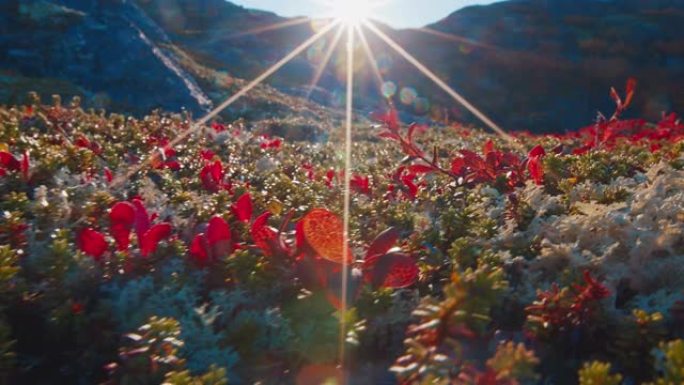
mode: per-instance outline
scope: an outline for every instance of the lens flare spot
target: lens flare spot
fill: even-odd
[[[395,83],[391,81],[387,81],[385,82],[384,82],[381,88],[381,92],[384,97],[390,99],[388,98],[392,98],[395,95],[397,91],[397,87]]]
[[[412,105],[417,97],[418,95],[416,90],[410,87],[403,87],[400,93],[400,98],[401,102],[405,105]]]
[[[467,55],[471,54],[473,52],[474,48],[472,45],[463,43],[459,45],[459,50],[462,54]]]
[[[417,98],[416,98],[413,104],[414,109],[417,114],[422,115],[427,114],[430,110],[430,102],[427,98],[423,97],[419,97]]]

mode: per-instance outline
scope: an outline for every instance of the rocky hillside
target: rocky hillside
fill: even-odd
[[[40,0],[14,0],[0,4],[0,102],[13,103],[25,100],[27,92],[34,89],[44,96],[53,93],[84,96],[88,106],[142,114],[157,108],[176,112],[184,108],[196,114],[209,110],[216,101],[223,99],[245,85],[244,77],[250,78],[268,63],[290,48],[285,42],[276,42],[247,35],[231,37],[236,31],[286,20],[269,13],[247,10],[222,0],[202,1],[106,1],[70,0],[59,2]],[[274,133],[308,139],[336,123],[336,112],[323,109],[320,105],[291,97],[267,85],[257,89],[225,114],[226,119],[243,118],[272,125]],[[216,36],[209,36],[207,30],[211,30]],[[300,40],[292,36],[292,43]],[[221,52],[211,57],[210,52]]]
[[[684,32],[679,25],[684,16],[684,0],[661,1],[531,0],[518,0],[466,8],[453,14],[428,28],[453,37],[440,36],[414,31],[400,31],[400,41],[450,83],[472,99],[506,128],[557,131],[575,129],[595,116],[597,110],[610,111],[611,103],[605,90],[623,83],[626,78],[633,77],[640,82],[640,95],[633,108],[634,115],[657,119],[663,111],[681,110],[684,104]],[[401,79],[408,68],[399,64],[392,77]],[[419,94],[438,95],[434,88],[419,87]]]

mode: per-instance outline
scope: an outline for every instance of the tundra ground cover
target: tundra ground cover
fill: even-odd
[[[134,384],[313,383],[328,376],[339,377],[339,322],[349,325],[345,338],[346,372],[350,383],[461,384],[557,383],[561,384],[682,383],[684,321],[684,125],[676,115],[666,115],[659,123],[620,119],[632,99],[633,85],[628,86],[624,97],[613,91],[618,112],[581,130],[563,135],[516,134],[516,146],[475,128],[403,125],[392,110],[376,114],[377,127],[366,127],[354,146],[353,194],[349,254],[342,249],[342,162],[334,135],[328,143],[293,142],[254,127],[216,122],[174,149],[166,144],[190,125],[189,116],[155,113],[142,119],[83,111],[76,101],[68,105],[39,103],[0,109],[0,367],[4,383]],[[118,177],[153,153],[151,166],[121,184]],[[342,261],[350,263],[348,299],[341,301]]]

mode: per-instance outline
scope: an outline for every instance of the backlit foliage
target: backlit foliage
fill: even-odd
[[[389,366],[401,384],[440,384],[617,383],[680,384],[683,285],[681,281],[684,126],[676,115],[666,115],[657,123],[624,119],[624,110],[634,96],[633,84],[624,93],[613,92],[616,113],[576,132],[550,136],[516,134],[516,145],[471,127],[402,125],[394,109],[376,114],[379,126],[360,124],[354,146],[348,255],[342,255],[343,170],[334,133],[321,144],[280,139],[270,128],[245,121],[212,123],[180,145],[170,146],[170,141],[190,126],[190,116],[155,113],[142,119],[83,111],[78,102],[41,105],[34,95],[31,105],[0,109],[0,381],[7,383],[83,383],[199,385],[234,383],[292,383],[308,376],[341,376],[336,367],[342,350],[350,383],[386,383]],[[347,262],[347,298],[341,298],[342,262]],[[127,172],[147,159],[148,166],[124,179]],[[340,322],[344,321],[348,332],[341,339]]]

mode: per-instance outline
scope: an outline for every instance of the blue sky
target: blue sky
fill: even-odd
[[[456,10],[469,5],[494,3],[494,0],[391,0],[390,5],[381,8],[373,18],[387,23],[397,28],[420,27],[439,20]],[[272,11],[284,16],[322,16],[325,12],[324,7],[316,4],[314,0],[229,0],[235,3],[247,7]]]

